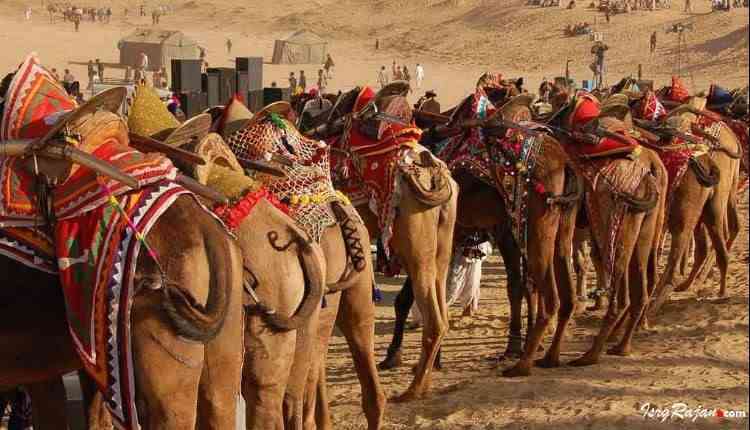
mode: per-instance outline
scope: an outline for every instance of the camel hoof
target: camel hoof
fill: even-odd
[[[385,359],[377,365],[379,370],[388,370],[396,368],[402,366],[402,355],[400,351],[393,354],[389,353]]]
[[[388,402],[395,403],[403,403],[412,401],[420,399],[424,397],[424,393],[420,394],[413,390],[407,390],[406,392],[400,395],[390,398]]]
[[[595,357],[591,355],[587,354],[585,354],[585,355],[577,359],[570,362],[569,364],[570,366],[579,367],[587,366],[597,364],[599,360]]]
[[[516,365],[502,372],[503,377],[521,377],[530,376],[531,372],[530,368],[516,364]]]
[[[624,356],[622,357],[631,355],[630,354],[630,347],[622,347],[619,345],[616,346],[611,348],[607,350],[607,354],[609,355]]]
[[[554,359],[546,356],[544,358],[535,360],[534,363],[535,366],[541,368],[556,368],[561,366],[561,364],[558,357]]]

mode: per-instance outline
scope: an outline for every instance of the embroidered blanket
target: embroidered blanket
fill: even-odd
[[[619,199],[609,197],[612,193],[633,194],[649,172],[649,168],[640,161],[627,158],[601,158],[584,160],[574,155],[572,159],[573,165],[577,171],[585,180],[587,191],[585,201],[588,218],[592,233],[601,249],[606,277],[605,284],[608,288],[612,286],[617,245],[620,239],[622,221],[627,210],[626,204]]]
[[[85,167],[76,166],[67,181],[51,192],[52,208],[57,220],[54,231],[50,231],[37,211],[33,177],[23,167],[20,158],[0,157],[0,253],[31,267],[59,276],[64,295],[69,331],[85,369],[101,390],[117,427],[125,429],[139,429],[135,405],[135,396],[130,339],[130,308],[134,294],[133,279],[143,236],[147,234],[161,214],[180,196],[189,192],[172,181],[177,171],[169,160],[157,154],[143,154],[123,145],[105,141],[92,151],[93,155],[108,161],[138,179],[141,188],[133,191],[116,182],[100,177]]]
[[[425,150],[417,145],[423,131],[415,127],[388,127],[377,142],[361,132],[356,124],[350,124],[342,136],[330,140],[331,147],[337,149],[332,154],[332,177],[338,188],[356,203],[367,201],[371,210],[377,217],[382,240],[387,254],[390,252],[390,240],[392,236],[392,227],[400,197],[399,186],[401,168],[412,163],[415,158],[411,152]]]

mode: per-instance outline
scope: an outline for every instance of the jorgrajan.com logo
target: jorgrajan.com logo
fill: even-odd
[[[747,411],[721,408],[710,408],[699,405],[695,407],[691,407],[685,403],[674,403],[670,406],[666,407],[659,407],[648,403],[646,403],[640,406],[640,412],[645,419],[653,419],[661,422],[665,422],[669,420],[688,420],[694,422],[699,419],[707,419],[711,418],[724,419],[748,419]]]

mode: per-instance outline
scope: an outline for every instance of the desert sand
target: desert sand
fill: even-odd
[[[581,21],[593,23],[611,49],[608,55],[609,84],[625,74],[635,74],[640,62],[645,77],[664,85],[676,68],[676,36],[663,31],[677,21],[692,21],[695,30],[687,35],[687,52],[684,57],[686,81],[693,91],[705,90],[712,81],[730,88],[748,84],[748,9],[711,13],[708,1],[694,3],[694,15],[682,14],[682,1],[674,1],[671,10],[616,15],[608,25],[602,15],[578,5],[576,10],[528,7],[523,0],[466,0],[453,7],[448,2],[425,8],[425,1],[391,0],[290,0],[231,2],[224,0],[174,1],[175,13],[162,18],[159,28],[183,30],[207,48],[210,66],[232,66],[234,56],[271,56],[273,40],[301,28],[313,29],[328,39],[336,67],[331,90],[346,89],[359,84],[375,84],[377,69],[394,61],[411,67],[421,62],[427,71],[423,89],[435,89],[446,108],[468,93],[483,70],[498,71],[509,77],[524,76],[533,92],[541,78],[563,75],[566,59],[571,58],[571,74],[576,80],[591,79],[588,37],[563,38],[563,26]],[[532,377],[520,379],[501,378],[500,369],[486,359],[504,350],[508,318],[504,270],[498,258],[492,256],[484,266],[480,312],[470,320],[460,320],[458,308],[453,310],[454,321],[444,345],[443,371],[436,373],[430,398],[406,404],[388,404],[385,429],[715,429],[747,428],[749,421],[712,418],[662,423],[644,419],[638,409],[645,403],[666,408],[679,401],[695,407],[748,410],[748,233],[746,224],[732,254],[728,298],[718,300],[716,274],[704,285],[674,296],[650,331],[637,334],[631,357],[605,357],[600,365],[584,368],[536,369]],[[47,67],[68,68],[85,84],[85,68],[67,63],[97,58],[105,62],[118,62],[117,41],[137,26],[150,26],[150,17],[133,17],[138,2],[82,0],[79,6],[113,6],[114,16],[111,25],[84,22],[77,34],[70,23],[51,23],[40,1],[3,0],[0,4],[0,73],[11,72],[27,53],[35,50]],[[336,429],[366,429],[360,405],[359,389],[344,339],[338,333],[332,340],[328,366],[330,392]],[[377,307],[376,346],[379,361],[384,356],[393,325],[392,301],[403,279],[380,279],[385,298]],[[585,351],[599,326],[600,312],[577,315],[564,345],[565,362]],[[410,331],[405,338],[406,367],[381,373],[388,396],[402,392],[411,379],[410,367],[418,360],[419,332]],[[277,81],[283,87],[288,71],[304,69],[311,79],[319,65],[291,66],[266,66],[265,85]],[[658,30],[657,54],[648,54],[648,37]],[[26,4],[34,7],[31,23],[21,20]],[[742,219],[748,224],[747,192],[742,197]],[[230,56],[223,45],[231,37],[235,48]],[[129,7],[131,16],[123,20],[123,7]],[[374,51],[375,38],[380,40],[380,50]]]

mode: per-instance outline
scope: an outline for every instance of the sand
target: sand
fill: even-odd
[[[593,22],[610,46],[608,65],[610,82],[625,74],[635,74],[639,63],[643,65],[644,77],[665,84],[676,64],[675,36],[663,31],[675,22],[692,21],[695,30],[687,35],[687,53],[683,58],[686,80],[693,90],[704,90],[713,80],[729,88],[748,84],[748,10],[710,13],[708,2],[694,3],[695,15],[681,13],[682,2],[674,2],[671,10],[615,15],[607,25],[602,15],[579,6],[574,10],[527,7],[522,0],[496,1],[461,1],[457,7],[443,3],[427,8],[424,1],[392,0],[302,0],[250,1],[235,4],[224,0],[173,2],[177,13],[162,18],[160,29],[182,29],[207,48],[210,66],[232,66],[234,56],[271,56],[273,40],[300,28],[315,29],[328,38],[337,65],[330,89],[347,89],[359,84],[375,84],[377,68],[392,63],[423,64],[427,75],[422,89],[435,89],[444,107],[449,107],[469,92],[478,76],[485,70],[498,71],[509,77],[525,76],[533,91],[541,78],[563,75],[566,59],[571,58],[571,74],[576,80],[589,79],[590,41],[584,36],[564,38],[563,26],[581,21]],[[747,428],[748,420],[699,419],[694,422],[661,422],[644,419],[638,408],[645,403],[666,407],[678,401],[696,407],[748,410],[748,269],[743,261],[749,251],[746,225],[732,255],[728,299],[718,300],[716,273],[706,284],[674,296],[651,331],[637,334],[632,357],[605,357],[599,365],[585,368],[536,369],[532,377],[520,379],[501,378],[500,370],[484,359],[504,350],[508,318],[504,269],[496,256],[485,263],[480,311],[472,320],[459,320],[459,309],[453,309],[454,322],[446,340],[443,358],[444,370],[435,375],[431,399],[388,406],[385,429],[618,429]],[[110,25],[84,22],[77,34],[70,23],[51,23],[38,0],[30,4],[34,10],[31,22],[22,21],[23,1],[6,0],[0,4],[0,73],[11,72],[27,53],[36,50],[47,67],[68,68],[85,84],[85,68],[67,63],[97,58],[105,62],[118,62],[117,41],[137,26],[149,26],[151,17],[132,17],[138,3],[113,2],[114,19]],[[336,429],[365,429],[358,386],[343,337],[334,336],[329,357],[329,384]],[[379,361],[384,356],[393,325],[392,301],[403,279],[381,280],[385,300],[377,306],[376,347]],[[601,314],[584,313],[576,318],[565,343],[563,357],[566,362],[585,351],[598,327]],[[420,332],[407,332],[405,344],[405,368],[380,373],[388,396],[403,392],[411,379],[410,367],[417,359]],[[319,66],[268,66],[263,73],[266,86],[276,80],[282,87],[289,72],[304,69],[311,80]],[[648,39],[652,31],[659,31],[657,54],[648,54]],[[742,220],[748,220],[747,194],[743,195]],[[224,46],[227,36],[234,42],[233,53],[228,55]],[[123,21],[121,9],[128,4],[132,16]],[[77,3],[83,6],[105,5],[88,0]],[[374,51],[375,38],[380,40],[381,50]]]

